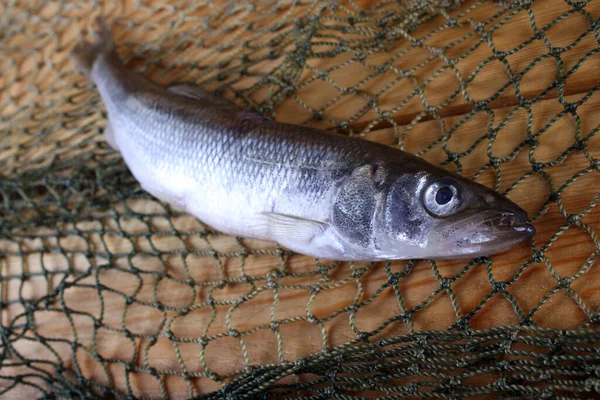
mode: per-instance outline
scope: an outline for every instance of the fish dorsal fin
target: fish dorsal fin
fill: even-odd
[[[275,240],[283,244],[292,242],[308,244],[319,234],[326,229],[327,225],[322,222],[289,215],[267,212],[261,213],[266,219],[261,225],[260,229],[264,229],[267,234]]]
[[[209,102],[215,105],[228,105],[230,106],[235,104],[224,98],[219,97],[200,87],[187,84],[183,84],[179,85],[174,85],[167,88],[167,90],[175,94],[186,97],[204,101]]]

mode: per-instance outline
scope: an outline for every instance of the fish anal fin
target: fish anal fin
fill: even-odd
[[[112,149],[118,152],[119,150],[118,146],[116,142],[115,134],[111,124],[108,120],[104,129],[104,137],[106,141],[110,146]]]

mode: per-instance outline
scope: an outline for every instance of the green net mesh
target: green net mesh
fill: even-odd
[[[597,2],[568,0],[487,2],[481,1],[367,2],[363,1],[199,2],[120,1],[116,2],[10,1],[0,5],[0,398],[185,398],[299,397],[304,398],[591,398],[600,391],[599,270],[600,131],[600,8]],[[528,211],[538,231],[532,244],[501,255],[456,262],[336,263],[296,255],[274,244],[228,237],[143,192],[119,157],[103,140],[104,109],[94,88],[76,73],[65,55],[99,13],[112,20],[119,51],[129,65],[159,83],[188,82],[204,86],[251,109],[281,121],[329,129],[395,145],[486,184],[516,200]]]

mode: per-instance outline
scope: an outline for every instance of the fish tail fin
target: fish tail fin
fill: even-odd
[[[111,32],[110,26],[104,18],[99,16],[95,20],[97,27],[94,33],[94,40],[92,41],[83,40],[74,47],[70,54],[71,58],[80,72],[89,77],[94,63],[100,55],[109,53],[114,51],[115,47],[113,36]]]

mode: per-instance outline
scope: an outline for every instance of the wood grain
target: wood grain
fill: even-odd
[[[159,397],[162,384],[175,399],[220,388],[221,384],[207,377],[193,378],[188,382],[174,374],[182,372],[229,374],[242,371],[249,365],[277,364],[355,340],[358,332],[370,332],[386,324],[372,339],[420,330],[447,329],[461,316],[474,329],[521,323],[516,310],[507,298],[511,295],[522,313],[540,326],[566,329],[579,327],[587,318],[581,307],[562,288],[535,312],[539,301],[558,286],[552,271],[564,278],[575,275],[598,246],[587,233],[571,225],[544,253],[553,269],[541,261],[521,268],[534,252],[528,245],[491,258],[492,268],[479,264],[465,269],[465,261],[419,262],[395,285],[387,285],[389,273],[403,273],[409,264],[401,262],[366,264],[324,262],[332,266],[325,280],[310,257],[294,255],[282,262],[279,256],[249,255],[242,265],[240,257],[222,258],[190,254],[182,257],[177,251],[208,251],[208,242],[218,251],[235,253],[242,249],[234,238],[212,234],[207,241],[191,234],[183,240],[167,235],[142,236],[130,241],[109,231],[118,229],[114,220],[107,219],[105,235],[73,236],[60,237],[60,246],[67,250],[89,245],[91,249],[123,254],[110,260],[114,268],[104,269],[63,292],[65,307],[100,318],[101,303],[104,307],[103,328],[95,329],[92,318],[72,314],[78,343],[91,351],[94,340],[99,354],[106,360],[120,360],[171,372],[160,382],[146,372],[131,372],[129,384],[134,396]],[[392,114],[396,128],[380,126],[365,133],[365,139],[396,144],[438,165],[448,159],[444,147],[453,152],[463,152],[488,132],[489,114],[479,113],[457,129],[449,140],[443,140],[439,121],[426,114],[416,124],[411,121],[425,109],[419,98],[409,95],[416,87],[405,79],[378,97],[379,110],[391,110],[406,99],[405,106]],[[588,173],[562,191],[559,202],[542,209],[551,191],[591,165],[581,151],[574,151],[559,165],[544,169],[554,184],[551,189],[539,173],[530,175],[507,194],[536,218],[535,250],[547,245],[566,219],[559,211],[558,204],[574,215],[589,206],[600,186],[599,173]],[[512,183],[532,171],[531,156],[537,162],[552,162],[575,141],[575,119],[567,114],[540,135],[536,146],[525,145],[511,162],[499,164],[500,181],[490,167],[477,180],[504,193]],[[517,103],[513,86],[488,105],[494,110],[493,128],[508,119],[493,142],[485,137],[469,155],[460,159],[463,174],[472,178],[489,160],[489,156],[506,157],[526,139],[527,115],[523,109],[510,116]],[[52,343],[52,347],[72,370],[76,364],[84,376],[127,392],[125,367],[115,361],[109,364],[107,377],[98,361],[81,349],[75,352],[64,343]],[[283,102],[275,111],[277,120],[304,124],[313,114],[300,106],[298,100],[318,110],[339,92],[331,85],[317,80]],[[420,85],[430,79],[424,90],[428,105],[442,104],[459,86],[455,75],[446,72],[432,79],[430,75],[444,64],[436,58],[414,73]],[[407,41],[398,41],[388,53],[378,53],[329,73],[341,87],[352,87],[373,73],[373,69],[407,46]],[[466,94],[476,100],[485,100],[508,80],[505,66],[495,60],[474,75]],[[58,303],[52,311],[35,313],[36,334],[53,339],[74,340],[76,335]],[[589,58],[563,84],[567,102],[575,102],[598,83],[597,55]],[[526,14],[522,13],[506,28],[495,31],[491,38],[498,49],[507,52],[533,35]],[[571,286],[591,313],[600,307],[600,270],[597,262]],[[551,85],[556,72],[556,61],[543,62],[521,78],[521,95],[529,99]],[[564,108],[553,89],[532,106],[531,133],[536,134]],[[2,299],[33,299],[51,289],[42,277],[19,282],[13,279],[2,287]],[[311,125],[331,128],[331,120],[346,119],[361,110],[365,103],[363,96],[346,96],[325,110],[326,119]],[[587,24],[576,14],[546,34],[554,47],[572,44]],[[65,30],[61,51],[52,55],[53,63],[69,73],[65,84],[47,81],[46,90],[54,86],[61,96],[73,89],[69,86],[78,79],[64,57],[77,31]],[[437,113],[449,130],[473,110],[474,105],[461,94]],[[84,256],[43,252],[44,264],[58,271],[74,266],[83,272],[93,263]],[[0,255],[0,266],[4,276],[40,271],[39,259]],[[594,94],[577,110],[584,136],[600,124],[600,95]],[[523,71],[532,60],[548,48],[538,39],[506,59],[515,74]],[[485,42],[455,66],[463,79],[472,75],[479,64],[493,53]],[[532,5],[539,27],[565,12],[566,2],[552,0]],[[561,56],[565,72],[598,43],[590,34]],[[255,281],[256,292],[248,282],[230,282],[245,275],[260,279],[279,267],[304,276],[276,278],[273,287],[264,279]],[[23,354],[57,361],[49,350],[26,340],[17,340],[14,348]],[[419,49],[393,63],[397,70],[410,70],[432,54]],[[127,1],[115,8],[106,3],[107,12],[126,18],[147,18],[148,9],[134,10]],[[368,80],[359,87],[364,93],[376,93],[397,74],[390,72]],[[193,217],[185,215],[173,219],[177,231],[185,233],[201,228]],[[378,118],[378,112],[371,108],[349,127],[358,133]],[[478,7],[467,17],[486,22],[500,8],[491,4]],[[507,294],[495,293],[479,308],[480,303],[494,292],[489,276],[498,282],[509,281],[520,273],[517,283],[506,288]],[[144,233],[148,226],[124,216],[118,221],[127,233]],[[141,41],[145,36],[117,24],[116,38],[122,43],[128,38]],[[441,47],[453,40],[445,30],[426,40],[428,46]],[[24,309],[18,304],[2,309],[2,323],[7,324]],[[161,207],[157,202],[131,202],[127,205],[146,214]],[[600,228],[600,212],[596,207],[582,220],[598,232]],[[476,36],[449,51],[449,57],[457,57],[481,39]],[[420,26],[411,36],[418,38],[444,22],[438,18]],[[176,253],[162,257],[138,254],[130,258],[127,253],[153,248]],[[230,281],[218,290],[184,283],[188,275],[199,283]],[[312,68],[324,70],[347,56],[324,60],[308,60]],[[143,221],[158,231],[169,225],[165,218],[148,216]],[[193,56],[216,64],[221,58],[218,52],[201,50]],[[591,157],[600,158],[600,140],[597,135],[586,143]],[[275,244],[249,240],[243,242],[249,249],[274,249]],[[158,38],[170,14],[152,16]],[[0,254],[17,252],[14,242],[0,239]],[[125,328],[134,335],[161,335],[156,344],[141,336],[130,340],[122,333]],[[32,140],[21,132],[11,131],[10,139],[14,145]],[[19,60],[25,78],[36,76],[23,55]],[[472,30],[465,16],[463,26],[452,31],[458,38]],[[2,115],[11,114],[16,108],[1,96]],[[25,149],[8,146],[0,154],[1,160]],[[39,147],[21,156],[34,160],[47,150]],[[406,311],[411,313],[410,323],[391,320]],[[596,19],[600,14],[598,3],[585,7]],[[32,389],[25,387],[13,398],[30,398]],[[435,271],[453,283],[443,290]],[[278,60],[259,65],[257,69],[267,73]],[[204,351],[197,339],[204,335],[211,338]],[[127,271],[131,265],[141,270],[141,279]],[[79,21],[78,29],[90,22],[92,13]],[[256,294],[234,307],[237,300],[249,293]],[[3,368],[2,375],[17,373],[17,368]],[[367,271],[357,279],[352,271],[363,268]],[[116,212],[127,214],[122,204],[114,204]],[[163,84],[175,75],[156,76]],[[227,336],[232,329],[243,334],[238,338]],[[156,310],[155,301],[167,306],[165,311]],[[194,73],[178,71],[178,77],[191,77]],[[19,245],[41,248],[42,242]],[[107,264],[108,260],[98,256],[97,265]],[[129,305],[122,294],[136,297]],[[17,92],[12,94],[20,102],[27,100]],[[40,15],[60,12],[43,8]],[[217,303],[213,308],[206,306],[211,297]],[[111,289],[97,292],[97,283]],[[452,304],[449,292],[454,293],[457,310]],[[305,82],[313,74],[305,71],[302,78]],[[364,304],[355,313],[350,306]],[[274,320],[279,324],[274,332],[270,326]],[[309,290],[319,284],[318,294]],[[156,277],[165,270],[169,277]],[[47,238],[47,247],[57,245]],[[198,8],[198,16],[209,9]]]

